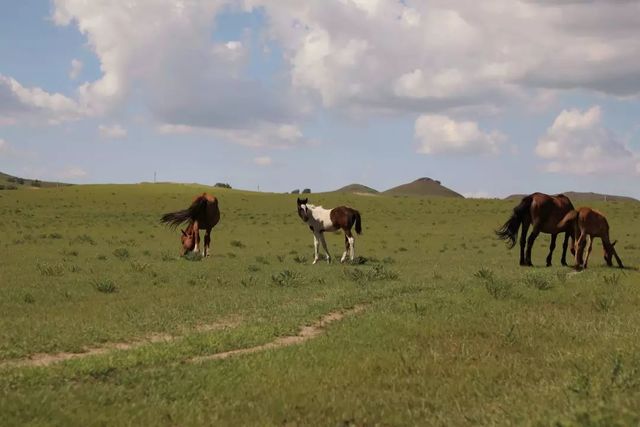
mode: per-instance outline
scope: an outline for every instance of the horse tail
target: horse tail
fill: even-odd
[[[517,234],[519,229],[531,206],[533,200],[532,196],[526,196],[521,201],[513,210],[513,214],[504,224],[500,229],[496,230],[496,234],[501,240],[505,240],[509,249],[513,248],[517,241]]]
[[[558,225],[558,229],[563,230],[569,225],[576,220],[578,216],[578,212],[575,210],[571,210],[565,215]]]
[[[206,209],[207,201],[205,197],[199,196],[190,206],[189,208],[182,210],[165,214],[161,218],[161,223],[168,224],[171,228],[175,228],[179,225],[185,222],[190,221],[194,221],[197,216]]]
[[[361,220],[361,216],[359,212],[358,210],[354,211],[355,217],[355,230],[358,235],[362,234]]]

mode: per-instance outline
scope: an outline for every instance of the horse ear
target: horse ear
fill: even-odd
[[[297,199],[297,204],[299,205],[303,204],[302,201],[302,199],[298,198]]]

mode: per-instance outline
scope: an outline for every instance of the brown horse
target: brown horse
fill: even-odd
[[[587,207],[581,207],[568,213],[561,222],[560,227],[570,227],[573,229],[575,245],[572,251],[576,258],[576,268],[587,268],[588,261],[593,245],[593,239],[599,237],[603,245],[605,262],[610,268],[612,265],[612,257],[615,257],[617,263],[620,268],[625,268],[615,249],[615,245],[617,241],[610,243],[609,232],[609,226],[606,217],[600,212]],[[585,258],[584,251],[587,245],[587,238],[589,241],[589,246]]]
[[[319,243],[321,243],[325,252],[327,262],[331,262],[331,257],[327,248],[323,233],[327,231],[335,231],[341,229],[345,235],[345,250],[340,261],[345,262],[348,253],[352,262],[354,258],[354,238],[351,232],[351,228],[355,225],[355,230],[358,235],[362,233],[360,213],[355,209],[345,206],[341,206],[331,209],[325,209],[320,206],[316,206],[309,204],[307,198],[303,199],[297,198],[297,208],[298,214],[303,221],[307,223],[314,235],[314,259],[313,264],[316,264],[319,258]]]
[[[200,242],[200,237],[199,230],[206,230],[203,252],[203,256],[209,256],[210,236],[211,230],[220,221],[220,213],[218,205],[218,201],[215,196],[205,193],[195,198],[189,208],[180,211],[164,214],[160,221],[174,228],[185,222],[189,222],[185,230],[181,229],[182,255],[185,255],[188,251],[198,252],[198,246]]]
[[[534,242],[540,232],[551,234],[551,241],[549,253],[546,259],[546,265],[551,267],[552,255],[555,248],[557,235],[561,232],[565,232],[561,262],[566,267],[566,252],[569,239],[572,235],[570,227],[559,227],[559,223],[566,214],[574,209],[569,198],[561,194],[554,196],[541,193],[534,193],[523,198],[518,206],[514,207],[512,216],[496,233],[500,239],[507,241],[509,249],[514,247],[517,241],[518,229],[522,226],[520,241],[520,266],[532,266],[531,253]],[[527,232],[530,224],[533,228],[527,241]]]

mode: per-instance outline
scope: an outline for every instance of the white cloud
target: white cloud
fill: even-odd
[[[261,157],[257,157],[253,159],[253,163],[260,166],[268,166],[272,165],[272,161],[271,157],[267,156],[263,156]]]
[[[444,115],[422,115],[415,121],[415,136],[419,142],[418,152],[424,154],[435,154],[448,153],[457,154],[480,153],[497,153],[502,143],[506,139],[504,135],[496,131],[487,133],[482,131],[476,122],[468,121],[456,121]]]
[[[117,123],[113,125],[99,125],[99,132],[101,136],[108,138],[118,139],[123,138],[127,136],[127,130]]]
[[[324,106],[381,111],[445,112],[452,108],[483,104],[504,105],[504,98],[517,102],[527,101],[519,95],[531,92],[543,106],[552,100],[550,94],[539,95],[536,89],[590,89],[616,95],[636,95],[640,93],[640,6],[638,2],[573,1],[561,2],[526,0],[498,0],[487,2],[473,2],[466,0],[434,0],[429,2],[385,0],[309,0],[302,2],[295,0],[244,0],[247,7],[263,7],[269,17],[269,35],[281,43],[291,70],[291,83],[298,89],[318,96]]]
[[[76,101],[59,93],[49,93],[38,87],[27,88],[20,84],[17,80],[0,74],[0,118],[10,124],[14,124],[21,119],[34,120],[44,120],[50,123],[56,123],[61,121],[75,119],[81,116],[83,113],[82,109]]]
[[[71,62],[71,67],[69,73],[69,77],[72,81],[73,80],[77,79],[82,71],[84,66],[83,62],[79,60],[74,58]]]
[[[161,134],[167,135],[172,134],[199,134],[222,139],[237,144],[256,148],[260,147],[287,148],[303,144],[309,144],[313,142],[306,138],[301,130],[297,125],[291,124],[274,124],[266,122],[267,123],[256,124],[254,128],[248,129],[215,129],[185,125],[161,124],[156,127],[156,131]]]
[[[547,161],[542,168],[549,172],[575,174],[581,175],[603,173],[615,173],[624,174],[640,172],[640,158],[637,153],[632,152],[616,135],[602,124],[602,113],[599,106],[595,106],[583,112],[577,109],[563,110],[557,117],[544,136],[539,139],[535,151],[538,156]]]

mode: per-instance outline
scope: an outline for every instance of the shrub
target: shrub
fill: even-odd
[[[310,194],[311,192],[312,191],[308,188],[306,188],[302,190],[302,194]]]
[[[194,252],[190,251],[192,252],[188,252],[182,257],[186,260],[189,261],[198,262],[202,260],[204,258],[203,257],[200,252]]]
[[[117,287],[113,281],[106,279],[102,279],[104,280],[96,280],[93,284],[97,291],[104,293],[113,293],[117,291]]]
[[[37,267],[41,275],[46,276],[51,276],[58,277],[63,275],[65,270],[64,266],[61,264],[56,264],[38,263]]]
[[[300,283],[300,276],[296,273],[289,270],[284,270],[280,272],[271,276],[272,282],[273,284],[284,287],[295,286]]]
[[[298,189],[294,189],[296,190],[292,190],[291,193],[292,194],[300,194],[300,190]]]
[[[122,260],[129,258],[130,255],[128,249],[124,248],[118,248],[114,250],[113,255]]]
[[[225,188],[230,189],[233,187],[228,183],[221,183],[219,182],[215,184],[214,187],[221,188]]]
[[[241,248],[245,247],[245,246],[241,241],[237,240],[233,240],[230,242],[231,246]]]

